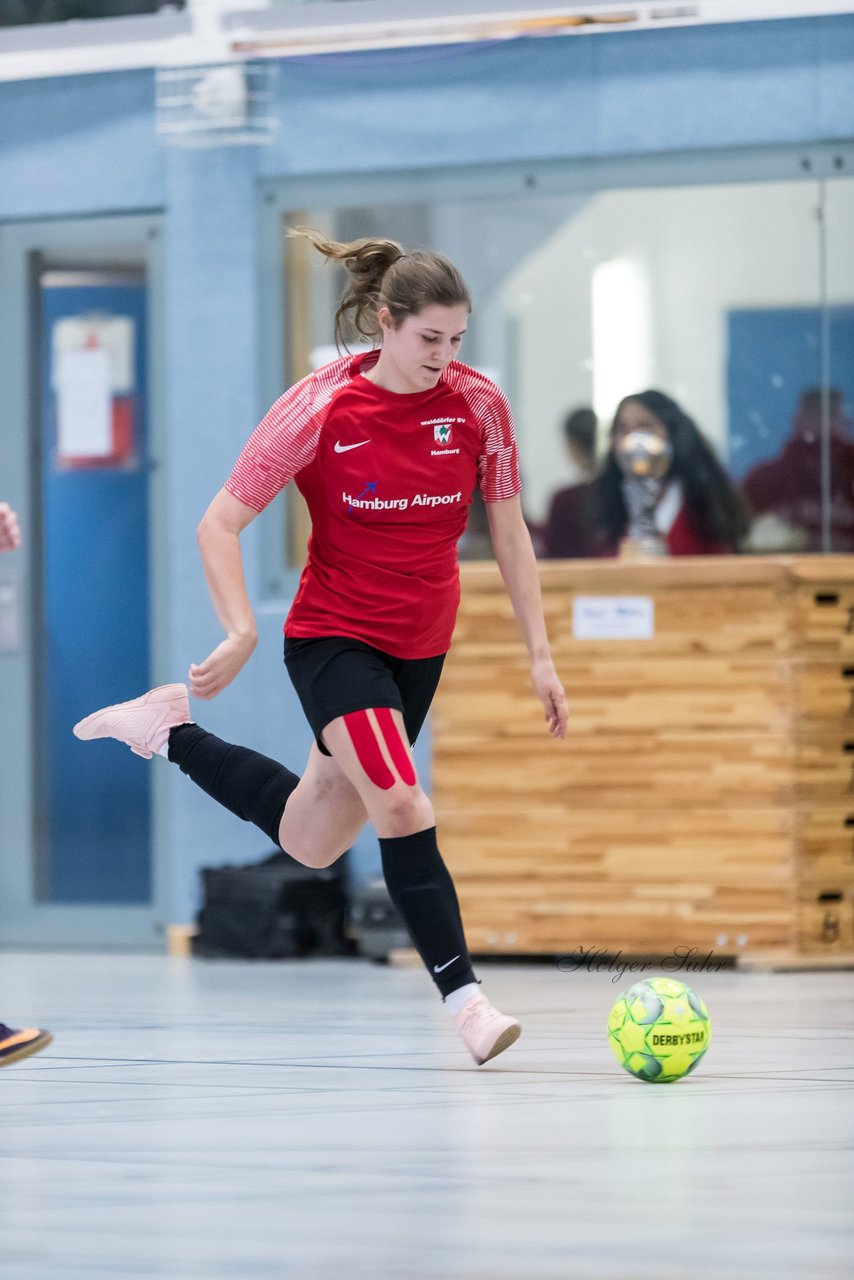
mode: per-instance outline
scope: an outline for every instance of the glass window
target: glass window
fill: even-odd
[[[854,180],[829,181],[761,182],[413,203],[305,211],[286,215],[285,222],[315,225],[342,240],[375,234],[400,239],[407,247],[432,246],[455,260],[469,283],[475,308],[461,357],[493,377],[509,395],[517,422],[524,487],[523,504],[540,554],[556,556],[611,554],[618,549],[613,514],[603,525],[601,505],[615,413],[623,400],[650,389],[665,394],[622,410],[620,432],[663,414],[675,455],[653,515],[672,555],[736,549],[749,552],[854,550],[854,443],[850,437],[854,390],[854,263],[849,230],[854,224]],[[334,355],[332,320],[343,277],[306,246],[287,242],[288,378],[294,379]],[[476,504],[461,555],[487,555],[482,510]],[[305,536],[291,519],[291,563],[300,563]]]

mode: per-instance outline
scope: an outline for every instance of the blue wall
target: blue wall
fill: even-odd
[[[854,96],[851,91],[854,56],[854,17],[835,18],[504,42],[472,49],[460,47],[319,58],[282,64],[279,93],[283,126],[280,140],[263,155],[264,173],[304,173],[613,155],[847,138],[854,134]]]
[[[255,164],[261,176],[317,174],[553,158],[590,157],[850,139],[854,134],[854,14],[839,17],[549,39],[525,39],[488,45],[324,57],[281,62],[277,90],[282,127],[275,142],[247,158],[230,149],[220,162],[235,169],[235,181],[250,181]],[[169,207],[180,188],[193,189],[199,212],[210,211],[204,189],[209,167],[215,184],[219,166],[211,155],[182,154],[177,163],[157,145],[153,128],[154,77],[146,71],[0,84],[0,219]]]
[[[170,601],[169,660],[156,679],[182,678],[190,661],[202,658],[217,640],[218,628],[204,586],[195,543],[195,526],[259,415],[256,185],[259,177],[471,165],[533,159],[586,158],[850,139],[854,134],[854,15],[823,19],[506,42],[493,45],[330,57],[282,62],[278,84],[281,130],[275,142],[262,150],[166,151],[155,142],[152,74],[139,72],[0,84],[0,220],[164,209],[166,230],[165,383],[168,580],[160,585]],[[235,686],[199,715],[211,729],[292,762],[304,759],[309,737],[281,669],[281,613],[260,611],[263,636],[258,652]],[[170,779],[172,860],[168,912],[170,920],[188,919],[195,907],[197,866],[252,856],[264,849],[265,840],[216,808],[175,771]],[[246,543],[250,590],[257,601],[257,531],[251,528]]]

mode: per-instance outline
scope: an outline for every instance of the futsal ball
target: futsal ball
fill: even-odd
[[[608,1039],[615,1057],[623,1068],[641,1080],[656,1083],[670,1083],[693,1071],[706,1052],[711,1038],[711,1022],[704,1001],[684,983],[671,978],[654,978],[636,983],[620,996],[613,1006],[608,1021]]]

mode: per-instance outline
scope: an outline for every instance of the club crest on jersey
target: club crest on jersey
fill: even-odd
[[[434,441],[440,444],[446,445],[451,443],[452,435],[452,430],[450,425],[446,423],[442,423],[434,425]]]

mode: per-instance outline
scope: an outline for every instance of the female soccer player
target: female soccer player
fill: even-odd
[[[256,647],[257,632],[244,584],[239,534],[293,478],[307,502],[312,524],[307,560],[285,627],[285,663],[315,738],[302,778],[258,753],[225,743],[191,722],[185,685],[166,686],[88,717],[74,729],[79,738],[115,737],[142,755],[163,754],[220,803],[256,824],[293,857],[309,867],[328,867],[349,847],[368,818],[378,832],[384,876],[392,899],[476,1063],[486,1062],[518,1039],[520,1024],[497,1011],[479,991],[466,945],[455,889],[438,849],[433,806],[418,781],[410,749],[427,715],[451,639],[459,597],[457,546],[476,484],[487,503],[494,550],[531,658],[533,684],[552,735],[565,736],[566,701],[550,655],[532,543],[521,514],[517,450],[509,410],[502,392],[487,378],[456,360],[470,311],[469,293],[456,267],[431,251],[407,253],[394,241],[368,239],[340,245],[312,231],[299,231],[327,258],[344,264],[351,275],[334,325],[340,348],[344,322],[377,345],[371,352],[343,356],[303,379],[280,398],[254,432],[199,526],[199,541],[211,599],[227,636],[205,660],[189,667],[190,692],[211,699],[234,679]]]

